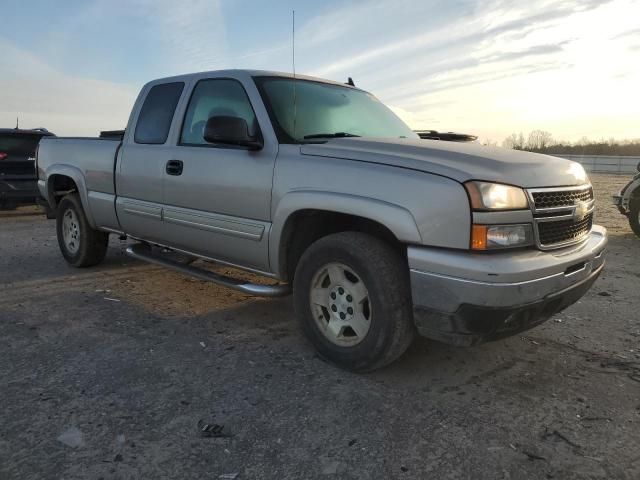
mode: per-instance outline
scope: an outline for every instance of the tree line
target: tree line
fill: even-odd
[[[584,137],[576,142],[556,141],[550,132],[542,130],[534,130],[526,136],[521,132],[520,134],[513,133],[503,141],[502,146],[506,148],[549,154],[586,155],[638,156],[640,156],[640,139],[624,140],[617,140],[612,138],[608,140],[603,139],[594,141]]]

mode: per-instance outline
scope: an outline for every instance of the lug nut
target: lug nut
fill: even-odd
[[[348,302],[352,302],[353,299],[351,295],[347,295],[346,298],[346,299]]]
[[[330,296],[331,296],[331,298],[335,300],[336,299],[336,295],[335,292],[332,292]]]
[[[347,311],[349,315],[352,315],[353,313],[353,308],[349,307],[348,307]]]
[[[344,290],[341,286],[338,290],[339,294],[342,295],[344,294]]]
[[[341,320],[344,320],[346,316],[344,312],[340,312],[340,316]]]
[[[331,305],[331,309],[333,312],[337,312],[337,308],[335,304],[333,304]]]

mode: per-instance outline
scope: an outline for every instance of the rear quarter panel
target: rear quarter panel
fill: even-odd
[[[52,181],[54,175],[64,175],[73,179],[77,186],[82,203],[89,222],[93,227],[115,229],[119,229],[114,206],[115,195],[114,180],[114,161],[116,152],[119,146],[119,141],[88,138],[46,138],[41,141],[38,153],[38,171],[39,185],[41,192],[51,205],[55,205]]]

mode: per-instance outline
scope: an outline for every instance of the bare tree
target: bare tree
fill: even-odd
[[[533,130],[529,135],[527,143],[527,150],[536,151],[544,150],[548,147],[553,144],[553,138],[551,133],[546,131],[540,130]]]
[[[508,148],[518,150],[525,150],[525,143],[524,136],[521,131],[518,135],[513,133],[503,141],[502,145],[504,148]]]
[[[502,145],[503,148],[512,149],[516,149],[517,134],[513,133],[508,137],[503,140]]]
[[[530,133],[527,142],[525,142],[523,133],[517,134],[513,133],[502,142],[502,147],[520,150],[526,150],[550,154],[604,155],[640,156],[640,138],[616,140],[615,138],[603,139],[596,141],[590,140],[584,136],[580,139],[573,142],[561,141],[555,141],[550,133],[545,131],[537,130]]]

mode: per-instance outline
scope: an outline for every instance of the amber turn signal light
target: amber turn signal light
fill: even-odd
[[[475,225],[475,223],[472,227],[471,245],[471,249],[476,250],[487,250],[487,233],[488,229],[487,225]]]

